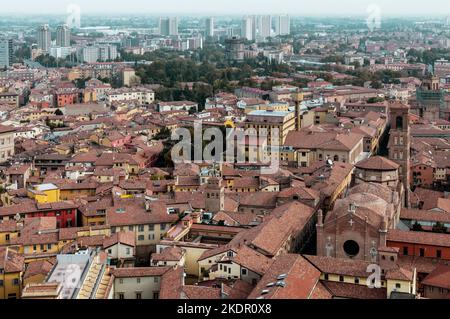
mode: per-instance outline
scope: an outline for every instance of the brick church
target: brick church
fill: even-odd
[[[355,176],[356,185],[350,189],[345,197],[336,201],[334,209],[325,216],[319,211],[317,227],[317,255],[339,258],[348,258],[373,262],[377,262],[381,251],[386,248],[386,240],[388,231],[397,227],[401,209],[409,204],[409,167],[408,163],[410,154],[409,117],[409,106],[395,102],[390,104],[390,120],[389,159],[374,156],[356,165]]]

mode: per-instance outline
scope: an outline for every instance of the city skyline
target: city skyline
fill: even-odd
[[[30,0],[4,3],[2,13],[19,14],[66,14],[68,6],[75,4],[81,8],[82,13],[89,14],[101,13],[114,14],[163,14],[208,15],[266,14],[287,14],[301,16],[322,16],[326,15],[333,16],[367,16],[369,7],[374,4],[379,6],[381,15],[388,16],[445,16],[444,12],[450,12],[450,3],[437,0],[432,0],[425,2],[416,0],[410,1],[398,1],[394,3],[387,0],[364,0],[360,1],[350,0],[339,1],[325,0],[314,1],[306,0],[295,1],[291,0],[281,0],[277,1],[269,0],[258,1],[254,0],[241,1],[231,0],[224,3],[218,3],[205,0],[170,0],[162,3],[151,0],[144,3],[139,0],[133,0],[127,1],[126,5],[117,0],[109,1],[105,8],[105,1],[101,0],[95,2],[84,0],[73,1],[69,0],[58,1],[48,0],[43,0],[38,3]]]

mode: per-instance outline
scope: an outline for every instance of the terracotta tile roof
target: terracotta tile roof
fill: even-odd
[[[297,149],[319,149],[336,150],[349,151],[355,148],[363,139],[363,135],[350,132],[351,133],[323,132],[317,132],[303,130],[299,131],[290,131],[287,136],[284,145],[293,147]]]
[[[0,123],[0,134],[8,133],[13,132],[17,131],[15,130],[17,129],[12,126],[8,126],[2,125]]]
[[[258,283],[248,298],[253,299],[263,296],[266,299],[306,299],[310,298],[320,278],[321,272],[300,255],[290,254],[285,254],[277,257],[270,267]],[[279,281],[284,282],[285,286],[281,287],[275,284]],[[285,275],[283,280],[278,279],[279,275]],[[262,294],[262,290],[268,290],[268,294]]]
[[[132,155],[124,153],[106,153],[106,152],[101,154],[99,158],[95,161],[95,166],[97,167],[101,166],[112,167],[114,164],[119,163],[128,163],[133,165],[137,165],[138,164],[132,156]]]
[[[59,239],[62,240],[73,240],[77,238],[79,232],[86,232],[98,230],[104,230],[109,229],[109,225],[98,225],[96,226],[89,226],[77,227],[63,228],[59,229]]]
[[[319,281],[315,287],[310,297],[310,299],[332,299],[333,297],[332,293],[327,289],[321,281]]]
[[[326,274],[330,274],[345,275],[359,277],[367,277],[367,267],[372,263],[360,260],[355,260],[343,258],[337,258],[321,256],[304,255],[305,260],[306,259],[323,273]]]
[[[354,166],[348,163],[343,163],[339,162],[334,164],[331,170],[328,175],[324,175],[325,179],[321,181],[321,176],[323,175],[321,170],[314,172],[312,176],[305,178],[306,186],[318,191],[326,196],[331,196],[336,190],[346,179],[349,175],[353,172]]]
[[[33,261],[29,263],[25,271],[23,278],[25,279],[38,275],[42,275],[45,277],[49,274],[53,267],[55,263],[55,260],[51,260],[49,259],[47,260],[43,260]]]
[[[151,256],[151,260],[154,261],[175,261],[177,262],[181,260],[184,254],[184,250],[182,248],[175,246],[171,247],[167,247],[162,250],[161,253],[153,253]]]
[[[439,265],[422,281],[422,285],[437,287],[442,288],[449,290],[450,290],[450,266],[448,265]]]
[[[309,222],[314,212],[312,208],[301,203],[297,202],[291,202],[274,209],[266,222],[265,220],[259,227],[259,231],[255,238],[251,241],[251,245],[260,249],[270,255],[275,256],[281,247],[285,245],[287,238],[292,235],[294,236],[303,230],[304,226]]]
[[[220,226],[216,225],[200,224],[195,224],[195,223],[191,226],[191,230],[202,230],[206,231],[210,230],[215,231],[219,231],[227,233],[232,233],[237,234],[246,230],[246,228],[240,227],[236,227]]]
[[[0,220],[0,233],[3,232],[11,232],[18,231],[19,229],[18,225],[17,227],[17,222],[13,219],[9,219],[11,220]]]
[[[6,247],[0,247],[0,270],[2,270],[2,272],[7,273],[22,272],[24,269],[24,257],[16,251],[13,249]]]
[[[182,299],[204,300],[213,299],[221,299],[222,296],[220,288],[209,287],[199,286],[189,285],[187,285],[182,288]]]
[[[400,215],[400,219],[406,220],[425,221],[429,221],[445,223],[450,223],[450,214],[438,212],[420,210],[416,209],[412,209],[402,208]]]
[[[198,191],[194,192],[177,192],[175,193],[175,197],[173,201],[175,203],[189,203],[193,209],[205,209],[205,204],[206,194],[202,191]]]
[[[135,241],[136,237],[134,232],[117,232],[108,237],[104,238],[103,244],[103,248],[105,249],[110,247],[119,243],[125,245],[132,247],[135,247]]]
[[[373,195],[380,198],[386,202],[388,203],[392,203],[394,196],[393,198],[394,193],[393,192],[388,186],[382,185],[375,183],[361,183],[351,188],[349,192],[348,197],[352,195],[361,194],[368,194]]]
[[[335,282],[328,282],[322,281],[322,283],[330,292],[334,297],[342,298],[359,299],[387,299],[387,292],[386,288],[377,288],[371,289],[364,285],[359,285],[347,283]]]
[[[56,226],[56,217],[38,217],[36,218],[26,218],[24,222],[24,226],[20,233],[20,237],[14,238],[10,240],[12,244],[30,245],[45,244],[54,244],[58,243],[59,239],[59,231]]]
[[[184,271],[183,267],[177,267],[175,268],[170,268],[162,275],[160,288],[160,292],[159,299],[180,299],[182,295],[182,291],[184,283]]]
[[[11,167],[7,169],[6,174],[9,175],[22,175],[26,173],[30,168],[31,166],[28,164],[23,164],[25,165],[15,166],[11,166]]]
[[[27,214],[41,211],[62,210],[71,209],[75,209],[79,206],[72,201],[64,201],[52,203],[44,204],[38,204],[32,201],[27,201],[19,204],[6,207],[0,207],[0,216],[14,216],[18,213],[23,214]]]
[[[392,229],[388,231],[387,237],[387,241],[394,242],[399,242],[419,244],[425,245],[445,247],[450,247],[450,234],[433,233],[425,232],[406,231],[398,230],[394,230]]]
[[[441,259],[436,259],[424,257],[411,256],[407,256],[399,255],[398,260],[398,264],[403,267],[408,268],[416,268],[418,274],[428,274],[432,272],[438,265],[450,265],[450,261],[446,261]]]
[[[418,187],[413,191],[411,202],[415,202],[413,201],[416,200],[419,202],[423,202],[423,205],[422,209],[427,210],[429,210],[437,207],[437,203],[439,198],[445,198],[445,194],[443,192],[433,191],[435,190],[430,190]]]
[[[290,198],[294,196],[298,196],[299,200],[315,200],[319,198],[320,197],[320,193],[316,190],[304,187],[291,187],[283,190],[278,194],[278,198]]]
[[[384,157],[378,156],[374,156],[360,162],[355,165],[355,167],[363,169],[372,170],[384,171],[397,170],[400,166],[396,163]]]
[[[73,249],[73,247],[81,249],[93,248],[102,247],[103,245],[104,235],[93,235],[91,236],[85,236],[79,237],[76,239],[76,243],[68,243],[62,250],[67,249],[67,253],[75,253],[75,250],[71,250]]]
[[[74,156],[69,162],[72,163],[94,163],[97,161],[98,157],[98,156],[97,152],[93,151],[95,152],[81,153],[79,153],[75,155]]]
[[[401,280],[408,281],[412,281],[414,277],[414,273],[411,269],[407,269],[403,267],[400,267],[396,268],[390,269],[386,271],[385,276],[386,279]]]
[[[258,274],[263,275],[269,268],[272,262],[273,261],[262,254],[244,245],[237,249],[236,254],[232,259],[233,262]]]
[[[213,221],[217,222],[224,221],[227,226],[248,226],[261,221],[259,219],[255,214],[251,213],[245,213],[225,212],[219,212],[213,216]]]
[[[261,207],[269,209],[277,207],[276,206],[278,192],[257,192],[255,193],[239,193],[238,198],[239,206]]]
[[[436,208],[440,209],[447,213],[450,213],[450,198],[438,198],[437,202],[437,206]]]
[[[255,287],[246,281],[238,279],[233,281],[228,281],[224,283],[223,288],[224,292],[229,299],[246,299],[254,288]]]
[[[149,205],[150,211],[146,210],[144,202],[136,199],[131,200],[117,200],[113,207],[108,208],[106,213],[108,224],[112,226],[120,226],[137,225],[148,224],[171,223],[176,222],[179,217],[175,214],[168,214],[166,204],[161,202],[153,202]]]

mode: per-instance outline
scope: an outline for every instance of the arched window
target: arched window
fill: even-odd
[[[397,116],[396,121],[396,129],[403,129],[403,117],[401,116]]]
[[[337,162],[339,161],[339,156],[337,155],[334,156],[334,161]]]

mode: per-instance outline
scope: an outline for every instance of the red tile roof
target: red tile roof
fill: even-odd
[[[114,245],[118,244],[118,243],[132,247],[135,247],[135,241],[136,237],[134,232],[117,232],[108,237],[104,238],[103,244],[103,248],[105,249]]]
[[[450,266],[448,265],[438,265],[435,270],[428,275],[422,282],[423,285],[436,287],[443,288],[449,290],[450,290]]]
[[[386,288],[377,288],[371,289],[364,285],[359,285],[347,283],[337,282],[328,282],[322,281],[322,283],[330,292],[334,297],[342,298],[359,299],[387,299],[387,292]]]
[[[24,257],[16,251],[13,249],[6,247],[0,247],[0,270],[5,273],[9,273],[22,272],[24,269]]]
[[[307,299],[311,298],[313,292],[319,280],[321,273],[320,271],[300,255],[290,254],[285,254],[277,257],[270,267],[266,272],[248,298],[253,299],[263,296],[266,299]],[[283,287],[275,285],[279,281],[284,282],[285,286]],[[277,279],[281,275],[285,275],[284,280]],[[262,293],[263,290],[269,290],[267,294]]]
[[[355,165],[355,167],[363,169],[371,170],[386,171],[397,170],[400,166],[396,163],[384,157],[378,156],[374,156],[360,162]]]
[[[425,245],[445,247],[450,247],[450,234],[433,233],[425,232],[406,231],[398,230],[394,230],[392,229],[388,231],[387,238],[387,242],[394,242],[420,244]]]

